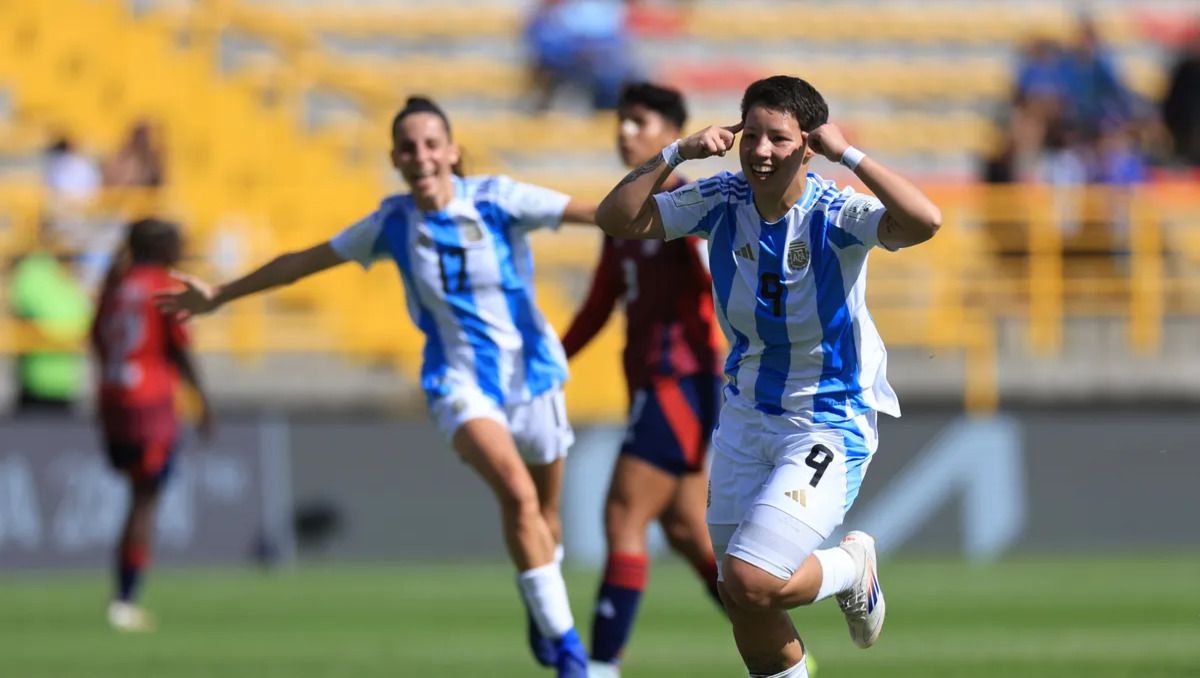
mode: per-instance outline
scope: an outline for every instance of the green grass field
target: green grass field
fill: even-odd
[[[270,574],[247,571],[166,571],[150,579],[145,602],[159,617],[161,630],[145,637],[116,635],[101,619],[108,583],[100,574],[38,576],[8,573],[0,583],[0,675],[6,678],[261,677],[483,676],[495,678],[551,675],[535,666],[524,647],[524,622],[509,569],[499,565],[324,566]],[[796,613],[797,624],[819,661],[821,677],[1142,678],[1200,676],[1200,557],[1175,556],[1150,559],[1081,557],[1013,561],[979,568],[957,562],[904,560],[885,563],[882,580],[890,613],[880,644],[866,652],[853,647],[833,601]],[[726,627],[687,570],[674,563],[655,566],[625,666],[627,678],[744,676]],[[587,627],[595,574],[574,571],[569,578],[576,615]]]

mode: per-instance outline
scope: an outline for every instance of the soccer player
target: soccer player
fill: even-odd
[[[608,552],[604,577],[597,595],[592,630],[592,676],[614,674],[630,633],[648,573],[646,531],[650,521],[659,520],[670,544],[698,573],[719,605],[715,562],[704,518],[706,483],[705,455],[720,404],[720,366],[718,329],[714,318],[706,252],[700,239],[689,236],[666,243],[605,237],[588,296],[562,339],[568,358],[579,352],[603,327],[619,299],[626,314],[626,341],[623,359],[630,406],[627,434],[610,483],[604,515]],[[626,167],[636,168],[678,137],[686,121],[685,101],[677,91],[647,83],[626,85],[619,98],[617,147]],[[686,182],[672,175],[664,188],[680,187]]]
[[[790,76],[774,76],[751,84],[742,98],[740,123],[727,127],[714,126],[671,144],[620,181],[598,207],[597,224],[616,237],[674,239],[690,235],[707,239],[718,318],[732,347],[725,364],[725,399],[713,439],[708,526],[720,564],[720,590],[739,651],[751,676],[807,677],[803,645],[786,611],[836,595],[857,646],[869,648],[878,638],[886,613],[871,536],[851,531],[837,548],[818,549],[840,523],[855,498],[877,442],[876,413],[899,416],[897,399],[886,379],[886,352],[865,304],[866,261],[872,247],[895,250],[929,240],[940,226],[941,212],[916,186],[847,143],[836,126],[829,123],[826,102],[809,83]],[[738,131],[741,173],[725,172],[668,193],[654,195],[679,163],[732,151]],[[849,167],[876,197],[844,189],[808,170],[816,154]]]
[[[116,592],[107,612],[110,625],[122,631],[152,631],[153,618],[135,603],[149,561],[156,506],[164,483],[171,470],[179,439],[175,395],[179,378],[194,388],[200,405],[199,430],[203,437],[210,436],[212,423],[210,410],[191,358],[185,328],[170,315],[156,309],[155,294],[176,286],[169,272],[181,254],[181,235],[174,224],[156,219],[144,219],[130,224],[124,243],[105,282],[92,327],[91,338],[99,368],[99,415],[106,449],[111,465],[128,479],[131,499],[116,555]]]
[[[556,227],[562,222],[594,223],[595,207],[556,192],[498,176],[461,177],[460,154],[446,114],[431,100],[413,96],[393,119],[391,161],[412,191],[386,198],[376,210],[322,244],[280,256],[243,277],[215,288],[185,277],[185,290],[162,297],[163,308],[185,316],[210,312],[232,300],[296,281],[351,260],[368,268],[376,259],[393,258],[403,281],[410,318],[426,336],[421,378],[432,419],[462,458],[481,476],[496,496],[508,552],[518,571],[518,589],[536,625],[532,648],[540,663],[556,666],[560,677],[586,676],[587,654],[575,629],[557,554],[560,529],[558,512],[564,457],[574,437],[565,415],[562,385],[567,375],[565,356],[558,338],[535,304],[528,232],[538,227]]]

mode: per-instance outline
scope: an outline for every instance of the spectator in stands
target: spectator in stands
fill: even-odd
[[[1103,44],[1094,24],[1087,17],[1080,21],[1078,41],[1063,54],[1062,71],[1065,88],[1063,101],[1065,117],[1090,141],[1099,135],[1102,125],[1123,123],[1136,115],[1136,99],[1122,82],[1110,52]]]
[[[45,150],[42,169],[42,183],[45,190],[44,208],[42,216],[46,241],[53,241],[64,250],[77,251],[83,248],[90,231],[88,212],[98,194],[102,184],[101,173],[95,161],[77,150],[75,143],[68,135],[61,135]]]
[[[23,337],[33,342],[35,346],[24,346],[16,356],[17,412],[69,412],[80,394],[84,381],[84,361],[81,342],[87,333],[91,311],[88,296],[67,265],[55,253],[55,236],[49,224],[45,223],[39,231],[37,247],[17,261],[12,272],[10,295],[11,312],[23,322]]]
[[[114,155],[104,165],[104,185],[111,187],[135,187],[156,188],[162,186],[165,180],[165,155],[156,129],[150,122],[143,120],[136,123],[131,129],[126,140]]]
[[[81,203],[85,203],[94,199],[101,186],[101,175],[94,161],[78,151],[71,137],[64,135],[57,138],[45,151],[43,171],[43,183],[54,199]]]
[[[636,69],[630,59],[630,49],[626,26],[627,7],[618,0],[543,0],[538,6],[526,27],[525,38],[531,53],[531,80],[534,91],[534,108],[543,112],[551,107],[558,92],[565,87],[576,87],[589,93],[592,107],[597,110],[610,110],[616,108],[621,84],[636,75]]]
[[[1133,123],[1107,125],[1103,128],[1095,145],[1095,158],[1091,180],[1104,184],[1127,186],[1143,182],[1147,177],[1146,163],[1140,148],[1136,129]]]
[[[1174,143],[1174,152],[1178,158],[1189,165],[1200,167],[1200,27],[1198,27],[1173,66],[1169,79],[1167,94],[1161,106],[1162,117]]]
[[[1062,62],[1063,56],[1061,46],[1050,38],[1039,36],[1034,38],[1023,48],[1016,78],[1017,101],[1022,101],[1032,98],[1048,97],[1058,100],[1065,95],[1065,82],[1063,76]]]

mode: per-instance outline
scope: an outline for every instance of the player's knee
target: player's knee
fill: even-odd
[[[660,525],[669,544],[676,550],[686,550],[695,545],[702,543],[707,533],[707,528],[702,521],[693,521],[684,516],[674,513],[667,513],[660,520]]]
[[[740,610],[750,612],[775,610],[783,589],[787,582],[751,564],[736,558],[727,558],[722,569],[723,581],[721,592],[726,606],[732,606]]]
[[[637,517],[637,513],[630,508],[627,504],[609,501],[606,505],[604,522],[605,534],[609,548],[621,551],[640,551],[644,549],[646,526],[645,521]]]
[[[519,520],[536,518],[542,520],[542,508],[539,502],[536,490],[531,484],[510,484],[503,487],[498,493],[498,498],[503,513]]]

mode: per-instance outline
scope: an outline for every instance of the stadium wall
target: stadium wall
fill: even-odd
[[[1053,410],[1012,411],[996,417],[964,417],[940,410],[909,411],[903,419],[881,421],[882,444],[847,524],[877,532],[882,548],[905,553],[957,553],[984,560],[1015,552],[1110,551],[1147,547],[1200,548],[1200,501],[1191,485],[1200,474],[1199,425],[1192,410]],[[225,422],[219,439],[209,450],[190,445],[160,525],[161,562],[172,564],[288,559],[293,547],[301,560],[502,558],[492,497],[426,423],[373,418],[265,418]],[[113,476],[103,472],[103,459],[87,421],[7,420],[0,427],[0,570],[105,564],[124,498]],[[600,507],[620,430],[614,427],[582,427],[568,467],[564,506],[568,553],[579,564],[596,562],[601,553]],[[296,532],[277,529],[290,518]]]

